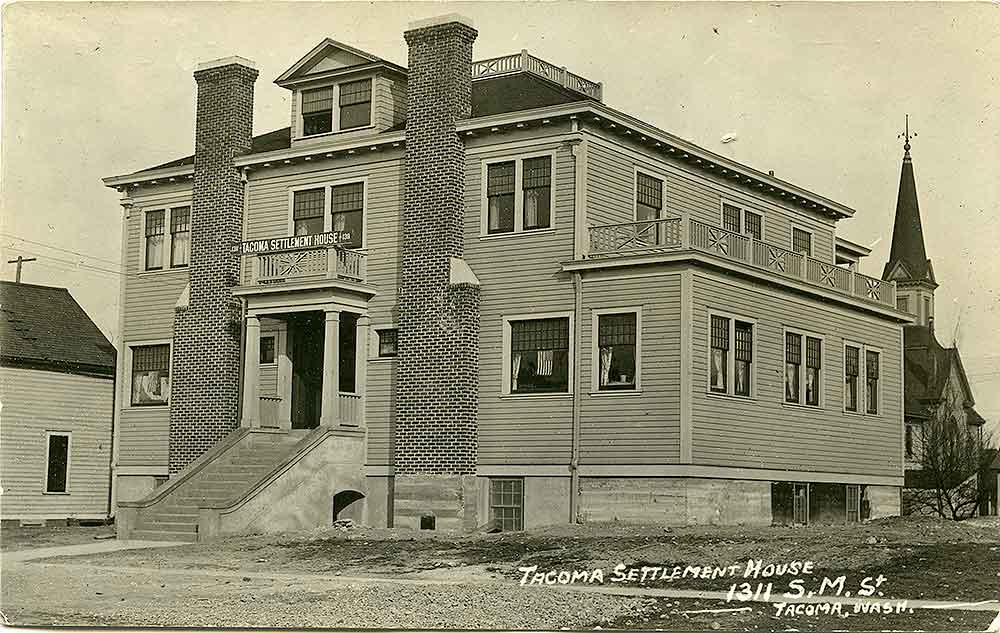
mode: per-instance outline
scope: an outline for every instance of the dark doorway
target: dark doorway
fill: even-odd
[[[354,490],[345,490],[336,494],[333,499],[333,521],[344,519],[351,519],[357,522],[361,521],[360,511],[363,504],[353,505],[358,501],[365,498],[363,494]]]
[[[289,318],[289,341],[292,366],[291,421],[293,429],[306,429],[315,428],[319,425],[321,412],[324,341],[324,320],[322,314],[310,313],[301,315],[296,315]]]

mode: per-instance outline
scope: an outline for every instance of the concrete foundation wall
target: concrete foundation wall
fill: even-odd
[[[368,495],[366,501],[366,514],[363,520],[366,526],[380,528],[391,527],[392,489],[392,478],[387,476],[368,476],[367,482]]]
[[[116,496],[118,501],[136,501],[145,497],[153,491],[156,487],[156,479],[154,476],[120,475],[116,479]]]
[[[869,502],[870,512],[869,518],[873,519],[891,516],[899,516],[901,513],[901,488],[893,486],[875,486],[871,485],[866,488],[865,495]]]
[[[472,476],[425,475],[398,475],[394,478],[393,527],[420,529],[421,516],[430,515],[435,516],[435,530],[472,530],[479,524],[477,478]]]

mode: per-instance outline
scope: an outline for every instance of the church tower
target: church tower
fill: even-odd
[[[897,308],[916,316],[916,325],[927,326],[932,324],[934,313],[934,292],[938,285],[935,280],[931,262],[926,255],[909,141],[914,136],[909,133],[907,116],[903,159],[897,201],[890,256],[883,273],[883,280],[897,282]]]

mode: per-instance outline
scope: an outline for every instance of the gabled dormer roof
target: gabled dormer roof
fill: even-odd
[[[283,87],[291,86],[302,81],[309,81],[331,77],[367,68],[382,67],[404,75],[408,72],[405,68],[366,52],[326,37],[321,42],[275,80],[276,84]]]
[[[907,139],[904,145],[904,154],[901,172],[890,255],[889,259],[884,269],[883,279],[901,282],[928,282],[936,285],[933,274],[933,270],[926,255],[912,161],[910,154],[910,137],[907,131]]]

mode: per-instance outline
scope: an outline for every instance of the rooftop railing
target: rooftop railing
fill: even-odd
[[[723,258],[744,263],[753,267],[852,297],[894,308],[896,304],[896,283],[875,278],[748,236],[689,218],[673,217],[664,219],[595,226],[589,228],[589,258],[611,257],[642,253],[682,250],[695,250],[710,253]]]
[[[548,79],[565,87],[600,101],[602,97],[602,84],[587,79],[568,71],[565,67],[559,67],[529,54],[525,49],[518,53],[474,62],[472,68],[472,78],[476,79],[510,74],[518,72],[527,72]]]

